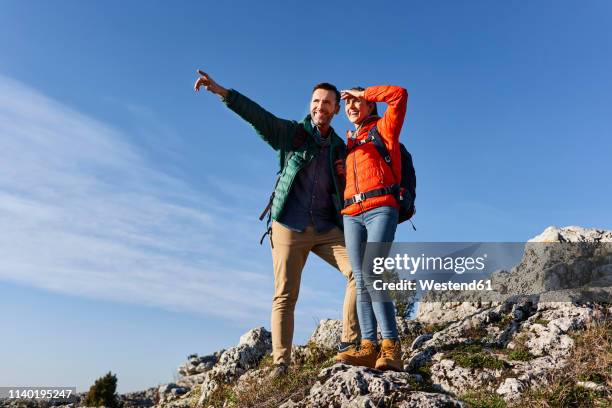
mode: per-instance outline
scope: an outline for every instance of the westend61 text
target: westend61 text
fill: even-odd
[[[434,280],[418,280],[421,290],[450,291],[485,291],[483,290],[491,291],[492,290],[491,280],[474,280],[470,282],[454,282],[450,281],[446,282],[437,282]],[[412,291],[416,290],[417,281],[401,280],[398,282],[385,282],[381,280],[375,280],[373,283],[373,288],[378,291],[390,290],[395,291]]]

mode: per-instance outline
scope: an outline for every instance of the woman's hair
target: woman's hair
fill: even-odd
[[[371,115],[375,115],[378,116],[377,106],[375,102],[367,102],[373,106],[373,111],[372,109]],[[351,88],[351,90],[361,91],[365,91],[365,88],[358,86]]]

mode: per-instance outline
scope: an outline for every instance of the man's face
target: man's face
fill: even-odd
[[[318,126],[326,126],[330,124],[334,114],[338,112],[339,108],[336,102],[336,96],[334,91],[323,89],[316,89],[312,95],[310,106],[310,112],[313,122]]]
[[[359,124],[360,123],[371,114],[372,109],[372,105],[363,99],[357,98],[352,97],[347,99],[345,105],[345,112],[349,121],[355,124]]]

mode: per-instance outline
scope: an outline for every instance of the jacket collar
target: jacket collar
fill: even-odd
[[[380,117],[376,115],[371,115],[364,119],[355,131],[355,135],[358,134],[361,129],[367,128],[371,123],[376,122],[380,119]]]
[[[301,122],[309,135],[313,136],[313,140],[317,141],[314,135],[315,131],[314,132],[312,120],[310,113],[303,120],[302,122]],[[328,139],[331,145],[333,145],[337,143],[339,139],[338,135],[336,134],[334,129],[330,125],[330,129],[327,140]]]

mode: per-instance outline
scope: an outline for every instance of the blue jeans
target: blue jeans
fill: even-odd
[[[380,325],[382,337],[386,339],[397,339],[398,335],[395,317],[395,308],[392,301],[373,301],[368,290],[373,290],[371,284],[374,278],[371,262],[366,270],[362,270],[364,253],[361,246],[366,242],[393,242],[398,221],[398,210],[389,206],[384,206],[369,210],[355,216],[344,215],[344,230],[346,247],[352,267],[357,291],[357,312],[362,338],[377,342],[377,321]],[[385,257],[388,253],[375,255]]]

